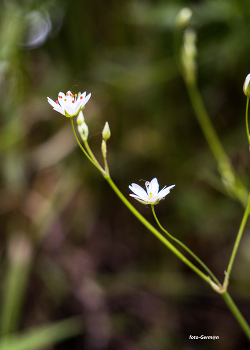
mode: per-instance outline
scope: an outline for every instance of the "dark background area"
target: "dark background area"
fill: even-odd
[[[161,187],[176,184],[175,188],[155,209],[161,224],[174,236],[181,240],[203,260],[222,282],[244,210],[241,204],[224,194],[217,171],[217,166],[195,117],[184,83],[174,59],[173,44],[176,15],[186,5],[194,12],[189,26],[197,31],[198,85],[214,126],[235,170],[247,187],[249,183],[249,155],[244,116],[246,99],[241,87],[250,69],[250,6],[248,1],[225,0],[209,1],[131,1],[98,0],[52,1],[5,1],[0,3],[0,259],[0,282],[2,334],[24,334],[31,328],[79,315],[83,318],[83,329],[80,335],[43,348],[47,350],[95,350],[248,349],[250,344],[219,295],[201,280],[146,230],[119,200],[102,177],[82,153],[74,138],[69,120],[53,110],[47,102],[47,95],[55,101],[59,91],[86,91],[92,95],[83,112],[90,131],[89,143],[98,160],[102,161],[100,146],[103,126],[108,120],[111,130],[111,138],[108,142],[108,159],[111,176],[122,192],[149,222],[155,225],[151,210],[129,197],[128,185],[134,182],[144,186],[144,181],[157,177]],[[250,323],[249,294],[250,239],[247,225],[231,276],[229,291],[244,316]],[[19,268],[15,281],[16,293],[9,303],[11,273],[15,265]],[[3,331],[6,320],[6,304],[15,314],[8,331]],[[219,335],[219,340],[189,340],[189,335]]]

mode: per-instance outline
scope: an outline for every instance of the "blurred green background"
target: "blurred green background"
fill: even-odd
[[[60,324],[56,335],[34,334],[34,339],[43,339],[40,345],[17,345],[13,349],[89,350],[244,349],[250,348],[246,338],[221,299],[144,228],[118,199],[98,172],[83,155],[74,139],[69,120],[53,110],[46,100],[47,96],[55,100],[59,91],[85,92],[93,94],[83,113],[90,130],[89,142],[97,158],[102,161],[100,148],[102,127],[108,120],[112,134],[108,147],[108,158],[111,176],[123,193],[148,220],[155,225],[151,210],[130,198],[128,186],[134,181],[144,187],[144,181],[157,177],[161,186],[176,184],[175,188],[155,209],[162,224],[171,234],[180,239],[200,257],[222,282],[243,213],[242,205],[223,193],[215,161],[196,120],[184,83],[174,59],[173,44],[176,14],[186,5],[193,10],[190,27],[197,31],[198,85],[214,126],[237,173],[248,188],[249,182],[249,156],[244,117],[246,99],[242,92],[243,81],[250,70],[250,3],[246,0],[169,1],[165,0],[123,1],[106,0],[44,1],[27,0],[19,1],[2,0],[0,4],[0,215],[0,294],[1,324],[0,349],[12,349],[1,342],[24,337],[31,330],[46,325]],[[243,237],[231,278],[229,291],[245,317],[250,323],[249,294],[250,239],[248,226]],[[219,341],[189,340],[189,335],[219,335]],[[70,329],[59,322],[73,319]]]

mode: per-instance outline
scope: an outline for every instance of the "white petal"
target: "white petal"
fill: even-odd
[[[77,99],[74,104],[75,105],[75,109],[79,110],[79,109],[83,108],[81,106],[82,100],[78,99]]]
[[[79,96],[79,97],[75,102],[75,107],[77,110],[77,111],[83,108],[90,98],[91,96],[91,94],[89,94],[86,98],[85,95],[86,97],[86,92],[84,92],[84,93]]]
[[[58,99],[58,100],[60,104],[63,109],[63,110],[67,110],[66,109],[68,105],[68,100],[66,95],[64,98],[62,98]]]
[[[157,195],[159,191],[159,184],[157,178],[153,178],[155,179],[152,179],[149,186],[147,191],[149,195],[151,192],[153,196]]]
[[[88,102],[91,96],[91,93],[89,93],[85,98],[84,105]]]
[[[78,112],[77,108],[76,110],[74,104],[71,105],[73,106],[68,106],[70,105],[66,106],[66,107],[65,109],[67,113],[69,116],[73,116],[77,114]]]
[[[160,199],[162,199],[166,197],[166,195],[168,195],[169,194],[171,189],[176,186],[174,185],[170,185],[172,186],[165,187],[159,192],[157,196],[155,196],[155,198]]]
[[[83,108],[89,100],[91,96],[91,93],[89,94],[85,97],[84,95],[82,99],[79,100],[81,101],[80,104],[81,108]],[[83,93],[86,94],[86,93],[87,92]]]
[[[148,200],[143,200],[142,198],[132,194],[129,195],[134,198],[140,202],[141,203],[147,205],[145,204],[150,204]]]
[[[71,116],[72,116],[76,115],[79,109],[79,107],[78,109],[74,100],[71,96],[67,96],[67,97],[64,101],[63,99],[62,108]]]
[[[78,99],[80,99],[82,96],[82,99],[80,100],[85,99],[86,96],[86,92],[85,92],[81,94]]]
[[[51,106],[54,107],[57,105],[51,98],[47,97],[47,99]]]
[[[57,106],[53,108],[55,110],[65,116],[65,112],[58,104]]]
[[[65,112],[64,111],[59,104],[55,103],[53,100],[48,97],[47,96],[48,101],[53,108],[55,110],[64,115],[65,115]]]
[[[72,95],[73,95],[71,91],[69,91],[71,90],[67,91],[66,96],[70,96],[72,99]]]
[[[148,194],[149,195],[150,194],[149,190],[150,182],[148,181],[146,181],[145,184],[146,191]]]
[[[245,80],[244,85],[244,89],[246,90],[248,86],[250,79],[250,74],[248,74]]]
[[[133,192],[139,197],[142,199],[147,201],[148,200],[148,196],[145,190],[140,186],[138,184],[132,183],[133,184],[129,186],[129,189]]]
[[[59,92],[58,95],[58,101],[61,105],[61,101],[66,98],[65,94],[63,92]]]
[[[153,205],[158,203],[160,199],[156,197],[152,197],[149,201],[149,204]]]

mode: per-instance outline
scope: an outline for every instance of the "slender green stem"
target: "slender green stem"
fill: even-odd
[[[158,225],[167,235],[184,249],[200,264],[206,271],[211,277],[218,285],[219,286],[221,286],[220,282],[218,280],[207,266],[199,259],[197,255],[190,250],[186,245],[176,238],[170,234],[167,230],[163,228],[158,219],[155,212],[154,205],[151,205],[151,208],[155,219]]]
[[[249,340],[250,342],[250,329],[248,324],[243,316],[228,293],[227,291],[223,293],[221,293],[221,295],[228,307],[243,330],[245,334]]]
[[[85,143],[84,144],[87,151],[90,156],[99,167],[102,168],[101,166],[94,155],[91,149],[90,148],[90,147],[87,140],[83,142]]]
[[[123,195],[120,191],[116,186],[110,177],[106,177],[107,181],[114,191],[122,201],[127,207],[147,229],[153,233],[164,245],[168,248],[181,260],[187,265],[198,275],[206,282],[210,285],[210,278],[207,276],[199,269],[193,264],[177,249],[157,230],[139,213]]]
[[[104,165],[106,174],[109,175],[109,169],[106,155],[104,158],[103,156],[104,161]]]
[[[98,162],[91,158],[91,157],[83,147],[77,136],[74,126],[73,118],[71,116],[70,119],[74,135],[77,142],[79,146],[83,152],[93,165],[104,175],[105,175],[105,172],[99,164]]]
[[[250,149],[250,137],[249,130],[248,117],[248,113],[249,101],[249,97],[247,97],[246,108],[246,127],[248,140],[249,146],[249,151]]]
[[[248,198],[248,203],[244,213],[238,233],[236,239],[233,250],[231,256],[226,273],[225,279],[226,283],[228,282],[233,265],[238,248],[247,220],[249,215],[250,207],[250,194]]]

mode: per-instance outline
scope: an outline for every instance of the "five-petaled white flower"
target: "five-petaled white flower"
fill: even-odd
[[[83,108],[90,98],[91,97],[91,93],[86,96],[86,92],[82,93],[78,98],[76,93],[74,96],[69,90],[66,94],[66,95],[62,92],[61,91],[58,95],[58,99],[55,103],[51,98],[47,97],[48,101],[53,108],[53,109],[66,116],[67,117],[72,117],[78,114],[81,109],[83,109]]]
[[[164,199],[169,193],[170,191],[175,185],[168,186],[168,187],[164,186],[164,187],[159,193],[159,184],[157,178],[155,178],[150,181],[152,182],[145,182],[146,191],[140,186],[138,184],[132,183],[133,184],[129,186],[129,189],[135,194],[130,194],[130,195],[143,204],[147,204],[154,205],[158,204],[160,200]]]

